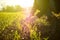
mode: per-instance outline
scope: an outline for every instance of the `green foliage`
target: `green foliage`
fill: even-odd
[[[23,14],[21,14],[21,12],[16,12],[16,13],[15,12],[12,13],[12,12],[0,12],[0,29],[1,31],[0,31],[0,36],[1,34],[4,31],[6,32],[7,31],[7,33],[6,33],[7,35],[6,35],[3,33],[4,35],[3,36],[4,36],[5,40],[8,40],[11,39],[10,37],[12,37],[13,40],[21,40],[20,34],[18,33],[18,30],[16,29],[16,30],[11,30],[12,29],[11,26],[13,26],[21,30],[21,27],[19,22],[22,20],[24,15]],[[39,32],[37,33],[37,26],[34,24],[33,28],[32,29],[30,29],[30,37],[31,37],[31,40],[35,39],[34,40],[40,40],[41,38],[40,38],[41,33]],[[35,23],[37,22],[41,23],[41,22],[45,24],[44,21],[41,21],[41,19],[36,19],[37,21]],[[8,28],[7,30],[6,28]],[[10,31],[8,31],[10,29]],[[39,37],[38,34],[39,34]],[[15,22],[13,23],[13,22]],[[11,35],[13,35],[11,36]],[[17,19],[17,20],[16,19]],[[42,19],[43,20],[43,19]],[[28,26],[29,26],[29,25]],[[9,27],[9,28],[8,27]],[[12,32],[12,33],[11,33]],[[22,36],[22,35],[21,35]],[[13,37],[14,36],[14,37]]]
[[[44,40],[48,40],[48,36],[47,38],[43,38]]]
[[[11,25],[11,24],[14,20],[16,15],[12,14],[14,16],[11,16],[11,14],[1,13],[0,14],[0,30],[2,28],[4,31],[5,27],[6,27],[10,25]]]
[[[18,29],[20,31],[21,30],[20,23],[19,22],[23,19],[24,15],[24,14],[21,13],[23,12],[0,12],[0,36],[1,34],[0,39],[3,40],[11,40],[9,39],[14,40],[21,40],[20,36],[20,32],[19,34]],[[22,15],[23,15],[23,16],[22,17]],[[3,39],[3,37],[4,37],[4,38]]]
[[[24,32],[21,30],[23,30],[20,23],[23,18],[24,18],[24,14],[21,13],[23,12],[0,12],[0,36],[1,34],[0,39],[3,40],[11,40],[9,39],[14,40],[22,40],[21,35],[22,37],[21,32]],[[27,25],[29,24],[25,24],[29,27],[31,26],[30,31],[30,36],[31,40],[42,40],[40,39],[48,40],[49,38],[49,36],[48,36],[45,38],[46,37],[42,38],[41,39],[41,34],[42,32],[45,33],[45,32],[49,33],[49,28],[46,27],[50,25],[50,24],[47,20],[47,16],[43,15],[45,16],[39,17],[41,18],[36,18],[35,22],[34,20],[34,25],[32,26],[31,24]],[[41,28],[43,30],[41,33]],[[1,38],[5,37],[4,38],[4,39]],[[42,24],[42,25],[41,26],[41,24]],[[47,34],[46,33],[46,35],[47,35]]]
[[[13,40],[21,40],[20,35],[19,36],[17,29],[14,34],[14,36]]]
[[[31,30],[30,34],[31,40],[41,40],[40,36],[41,34],[42,33],[38,32],[39,33],[39,37],[36,31],[35,30]]]

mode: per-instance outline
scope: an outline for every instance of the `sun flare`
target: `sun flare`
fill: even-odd
[[[22,0],[19,2],[20,6],[25,7],[29,7],[33,6],[34,0]]]
[[[7,0],[6,3],[6,5],[12,6],[19,5],[24,8],[28,7],[32,7],[34,3],[34,0]]]

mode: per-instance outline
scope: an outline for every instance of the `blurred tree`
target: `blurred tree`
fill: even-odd
[[[13,6],[6,6],[6,7],[5,11],[10,12],[16,11],[15,10]]]
[[[34,11],[33,11],[33,14],[37,9],[41,11],[36,15],[38,18],[40,18],[45,15],[47,16],[47,20],[50,24],[49,26],[47,26],[48,28],[47,29],[48,29],[48,33],[45,32],[42,32],[43,37],[48,35],[47,34],[49,35],[49,40],[57,40],[57,37],[60,37],[58,36],[56,37],[55,35],[57,35],[57,34],[59,35],[58,33],[60,32],[57,33],[57,31],[56,30],[59,29],[59,26],[57,26],[59,23],[56,21],[60,19],[57,19],[57,17],[54,15],[55,13],[54,14],[52,12],[54,10],[54,12],[55,12],[55,9],[57,13],[60,12],[60,8],[59,5],[58,5],[60,2],[59,0],[35,0],[34,6],[33,6],[33,9]],[[43,27],[43,29],[41,29],[45,31],[46,28]],[[50,3],[52,2],[52,4],[54,3],[55,5],[51,5]],[[52,1],[50,2],[50,1]],[[53,7],[53,6],[55,6]],[[56,28],[58,28],[56,29]],[[59,1],[59,2],[58,2]],[[46,33],[46,34],[45,33]],[[56,34],[55,33],[56,33]],[[45,34],[45,35],[44,35]]]
[[[60,5],[60,0],[54,0],[55,4],[55,12],[58,13],[60,12],[60,7],[59,3]]]
[[[13,6],[8,6],[8,5],[4,7],[3,8],[1,11],[10,12],[15,12],[23,10],[22,9],[19,5]]]
[[[18,5],[16,5],[15,8],[16,11],[21,11],[23,9]]]

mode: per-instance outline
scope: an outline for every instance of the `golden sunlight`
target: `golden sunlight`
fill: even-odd
[[[19,4],[20,4],[21,7],[32,7],[34,2],[34,0],[20,0]]]
[[[34,3],[34,0],[6,0],[6,5],[12,6],[19,5],[23,8],[32,7]]]

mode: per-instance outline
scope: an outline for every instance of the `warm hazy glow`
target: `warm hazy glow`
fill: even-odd
[[[19,4],[23,7],[29,7],[33,6],[34,0],[20,0]]]
[[[0,6],[0,10],[2,10],[2,8],[4,7]]]
[[[32,7],[34,2],[34,0],[7,0],[6,3],[6,5],[12,6],[19,5],[24,8],[28,7]]]

